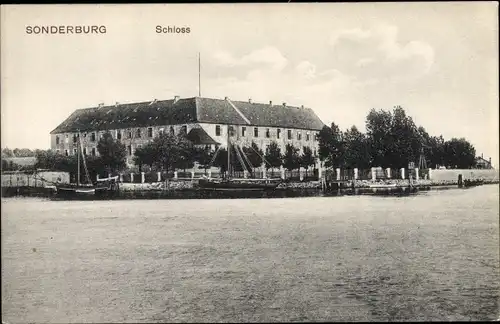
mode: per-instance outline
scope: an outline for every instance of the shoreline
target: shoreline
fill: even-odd
[[[411,188],[407,180],[388,180],[376,181],[356,180],[354,185],[351,180],[339,187],[322,190],[320,181],[296,182],[284,182],[274,190],[268,191],[245,191],[241,190],[221,191],[208,190],[197,187],[193,181],[169,181],[169,188],[165,189],[165,183],[121,183],[119,191],[108,195],[73,198],[77,200],[100,200],[104,199],[115,200],[156,199],[215,199],[238,198],[284,198],[359,195],[369,195],[392,196],[409,195],[422,191],[460,189],[468,189],[459,187],[457,181],[450,181],[432,182],[428,180],[422,180],[414,181]],[[31,187],[2,187],[2,198],[17,197],[35,197],[50,198],[56,200],[69,200],[65,198],[60,198],[56,196],[53,188]],[[497,179],[483,182],[483,185],[489,185],[498,184]],[[370,185],[395,185],[391,187],[370,187]]]

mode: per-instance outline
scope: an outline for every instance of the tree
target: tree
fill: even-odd
[[[334,123],[329,127],[325,125],[319,133],[318,136],[319,151],[318,151],[320,160],[325,162],[325,166],[330,167],[342,167],[344,163],[343,155],[344,156],[345,149],[343,141],[343,135],[338,126]]]
[[[228,158],[228,153],[226,149],[225,148],[221,148],[218,153],[214,161],[214,166],[219,167],[220,169],[220,173],[223,175],[227,172],[228,168],[227,160]]]
[[[458,139],[453,137],[451,140],[445,142],[444,147],[445,159],[444,159],[447,165],[453,168],[458,168],[465,169],[473,167],[475,163],[475,149],[468,141],[463,138]]]
[[[104,168],[107,172],[112,173],[125,169],[126,165],[126,154],[127,156],[126,146],[119,141],[113,139],[111,133],[106,132],[99,141],[97,145],[97,149],[99,153],[100,160]]]
[[[391,162],[388,154],[392,146],[393,137],[391,136],[392,120],[392,114],[383,110],[377,111],[373,108],[366,117],[366,127],[369,140],[370,154],[372,158],[372,166],[384,166]]]
[[[35,152],[32,151],[32,150],[25,148],[15,148],[12,152],[12,156],[17,157],[30,157],[35,156]]]
[[[262,165],[263,160],[262,157],[264,154],[262,150],[260,149],[256,143],[252,141],[251,146],[249,147],[244,147],[243,149],[243,153],[245,154],[249,161],[251,165],[248,165],[248,163],[244,160],[248,167],[252,170],[252,174],[253,173],[253,169],[258,167]]]
[[[291,144],[287,144],[286,146],[285,153],[283,157],[283,165],[287,170],[291,171],[300,167],[300,160],[298,152],[300,150]]]
[[[371,167],[371,161],[370,148],[367,136],[358,130],[355,125],[353,126],[345,132],[344,137],[345,145],[344,164],[346,168],[350,168],[352,169],[356,168],[365,169]]]
[[[303,148],[303,152],[299,159],[299,165],[305,169],[306,171],[306,178],[307,176],[307,172],[310,166],[315,164],[315,159],[313,155],[313,153],[310,147],[304,146]]]
[[[147,165],[152,169],[156,159],[156,153],[151,143],[148,143],[147,145],[140,147],[137,148],[134,153],[134,159],[133,157],[134,164],[138,166],[139,168],[139,172],[142,172],[142,167],[143,165]]]
[[[275,141],[271,141],[271,143],[267,146],[265,156],[265,160],[269,163],[265,165],[267,169],[272,168],[272,175],[270,176],[274,177],[274,168],[279,168],[282,164],[283,157],[282,155],[280,146]]]
[[[179,135],[173,135],[167,132],[163,132],[153,139],[152,144],[153,155],[155,156],[155,163],[163,170],[167,172],[181,168],[187,168],[192,167],[194,159],[193,144],[186,137],[184,133],[180,133]]]
[[[204,168],[205,174],[207,173],[207,169],[211,167],[210,162],[214,162],[212,160],[215,153],[216,152],[211,149],[211,147],[207,145],[208,146],[202,147],[197,147],[195,148],[194,159],[198,163],[200,167]]]
[[[11,149],[7,148],[3,148],[1,154],[2,158],[7,157],[7,158],[9,157],[13,157],[13,151]]]

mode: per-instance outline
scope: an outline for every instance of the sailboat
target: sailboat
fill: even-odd
[[[85,156],[82,149],[80,133],[78,131],[77,152],[77,166],[76,183],[62,184],[56,184],[56,193],[58,196],[71,197],[79,197],[94,196],[97,194],[109,191],[114,188],[114,182],[117,177],[108,179],[110,181],[103,182],[99,185],[94,185],[92,182],[87,168]],[[80,180],[80,160],[82,160],[85,172],[85,178],[86,182],[82,183]]]
[[[227,155],[228,153],[227,162],[227,174],[226,178],[219,179],[207,178],[203,178],[199,180],[199,187],[204,189],[217,190],[274,190],[281,183],[281,179],[270,179],[266,178],[262,179],[252,178],[235,178],[231,176],[233,168],[231,164],[231,151],[233,150],[241,165],[245,171],[249,172],[245,164],[245,160],[248,165],[252,165],[239,145],[231,143],[230,136],[232,136],[232,130],[230,127],[227,133]],[[220,147],[219,147],[215,153],[210,164],[211,165],[215,159]],[[263,156],[256,152],[262,158],[264,162],[268,163]]]

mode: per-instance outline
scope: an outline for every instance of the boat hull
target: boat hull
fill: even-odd
[[[257,182],[255,181],[245,181],[217,180],[210,180],[200,179],[199,182],[199,187],[203,189],[227,191],[228,190],[274,190],[279,184],[279,182],[272,182],[270,181],[266,182],[265,180]]]

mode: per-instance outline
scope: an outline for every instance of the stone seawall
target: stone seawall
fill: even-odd
[[[195,189],[197,186],[197,181],[183,180],[172,180],[168,182],[168,188],[165,182],[139,183],[120,183],[120,190],[125,192],[144,191],[182,190],[189,189]],[[369,180],[355,180],[354,184],[354,188],[369,188],[373,185],[390,185],[394,184],[398,187],[409,187],[409,180],[392,179],[373,181]],[[292,181],[281,183],[276,189],[321,189],[321,181],[308,181],[306,182]],[[421,179],[412,181],[412,186],[451,186],[458,185],[457,180],[429,180]],[[348,181],[344,186],[348,188],[352,188],[352,181]],[[493,183],[499,183],[495,180],[485,180],[484,184]]]

